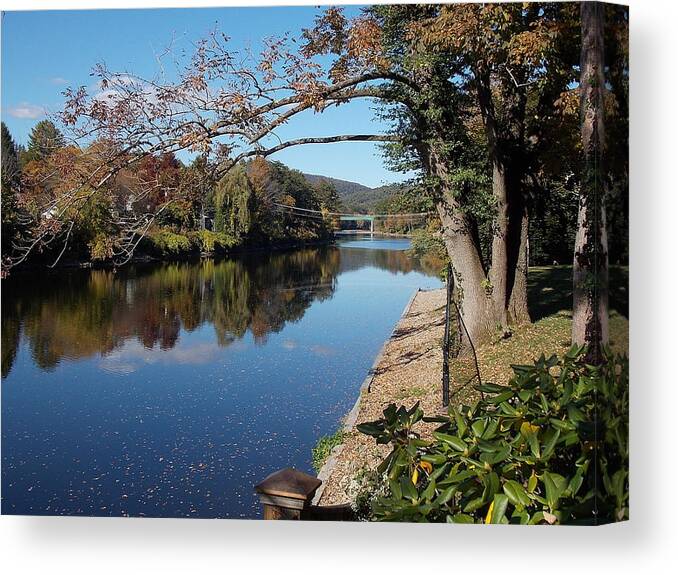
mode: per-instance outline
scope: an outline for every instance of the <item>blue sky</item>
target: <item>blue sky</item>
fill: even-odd
[[[2,117],[16,141],[25,144],[31,129],[48,112],[58,112],[63,100],[61,93],[68,86],[92,86],[95,80],[89,75],[95,63],[104,61],[111,70],[132,72],[144,76],[153,76],[158,70],[157,56],[171,41],[176,52],[192,53],[192,44],[216,27],[230,37],[235,46],[249,46],[258,51],[262,38],[296,31],[311,25],[319,9],[311,7],[279,7],[275,8],[241,8],[4,12],[2,22]],[[272,158],[304,171],[355,181],[371,186],[403,180],[404,175],[385,170],[377,143],[337,143],[325,145],[304,146],[285,150]],[[321,115],[303,113],[280,133],[284,137],[354,133],[381,133],[385,127],[373,117],[374,102],[355,101],[340,109],[332,108]],[[358,7],[347,7],[347,14],[357,13]]]

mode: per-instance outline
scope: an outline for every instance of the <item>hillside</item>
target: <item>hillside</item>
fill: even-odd
[[[375,188],[371,188],[355,182],[314,174],[304,174],[305,178],[312,183],[316,183],[322,180],[326,180],[334,185],[346,211],[361,213],[367,213],[372,212],[378,203],[394,194],[400,188],[400,184],[392,184]]]

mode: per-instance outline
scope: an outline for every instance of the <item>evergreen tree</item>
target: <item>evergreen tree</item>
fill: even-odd
[[[2,150],[1,155],[2,177],[3,184],[6,183],[18,184],[20,173],[17,147],[5,123],[1,123],[1,142]]]
[[[51,121],[44,120],[37,123],[33,128],[29,137],[29,141],[27,149],[22,158],[22,162],[24,165],[30,161],[37,160],[43,160],[59,149],[65,146],[65,139],[63,135]]]
[[[6,125],[2,121],[1,128],[1,184],[2,234],[1,238],[2,244],[2,255],[9,253],[16,229],[17,195],[20,179],[20,172],[17,148]]]

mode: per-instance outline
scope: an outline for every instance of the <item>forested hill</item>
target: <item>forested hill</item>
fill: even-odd
[[[373,188],[354,182],[320,175],[310,174],[304,174],[305,178],[311,183],[317,183],[318,181],[325,180],[331,183],[335,188],[342,202],[343,209],[354,212],[363,213],[373,212],[376,205],[380,202],[391,196],[400,189],[399,185],[394,184]]]

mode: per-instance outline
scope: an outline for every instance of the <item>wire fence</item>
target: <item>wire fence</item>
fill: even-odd
[[[459,306],[455,300],[455,281],[452,265],[448,263],[446,269],[446,299],[444,325],[442,381],[442,404],[444,408],[448,407],[452,397],[476,381],[479,386],[482,382],[476,349],[471,336],[467,329]],[[473,359],[473,375],[455,387],[454,391],[450,394],[450,383],[451,379],[450,368],[450,359],[458,359],[465,344],[467,350]],[[452,380],[456,379],[455,375],[462,375],[452,373]],[[483,393],[480,392],[481,398],[484,398]]]

